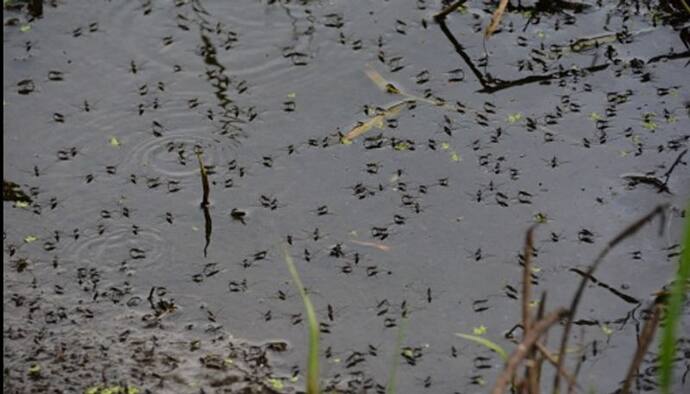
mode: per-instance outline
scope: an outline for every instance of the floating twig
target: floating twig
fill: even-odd
[[[435,15],[434,16],[434,20],[438,23],[439,23],[444,20],[447,16],[448,15],[456,10],[463,5],[467,1],[465,0],[457,0],[457,1],[448,6],[444,9]]]
[[[663,182],[664,191],[668,191],[669,190],[667,185],[671,175],[676,166],[680,163],[683,157],[688,151],[688,149],[685,149],[684,151],[680,153],[674,162],[670,167],[669,169],[664,175],[665,178]],[[660,188],[659,192],[663,191]]]

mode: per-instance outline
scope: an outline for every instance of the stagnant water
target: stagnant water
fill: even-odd
[[[548,8],[541,2],[512,2],[496,34],[488,41],[482,36],[497,2],[470,1],[440,25],[432,18],[444,5],[437,1],[292,1],[286,0],[48,1],[40,18],[34,18],[18,1],[4,2],[3,146],[4,392],[82,392],[89,388],[118,385],[159,392],[292,391],[304,386],[307,328],[302,301],[291,280],[281,250],[287,244],[316,309],[321,326],[322,384],[344,392],[383,391],[397,362],[396,392],[487,392],[504,364],[496,354],[454,334],[478,332],[509,350],[515,345],[503,335],[520,321],[521,250],[526,229],[536,221],[535,298],[547,291],[547,309],[567,304],[581,278],[572,268],[584,268],[619,231],[660,204],[669,203],[662,236],[655,221],[614,250],[594,276],[600,284],[588,287],[578,314],[569,367],[586,355],[578,378],[583,391],[614,392],[623,378],[652,295],[671,281],[677,262],[684,209],[689,193],[688,15],[674,2],[585,2]],[[675,376],[677,388],[688,387],[690,321],[686,304]],[[656,391],[654,349],[645,361],[636,389]],[[202,210],[202,184],[197,153],[208,172],[210,205]],[[372,127],[350,141],[341,138],[361,123]]]

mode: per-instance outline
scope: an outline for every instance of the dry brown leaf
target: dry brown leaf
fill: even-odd
[[[343,142],[350,142],[375,127],[378,128],[383,128],[385,119],[398,114],[407,103],[409,101],[401,101],[391,105],[376,115],[364,122],[361,122],[350,130],[343,138]]]

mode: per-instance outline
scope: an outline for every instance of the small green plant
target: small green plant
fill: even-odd
[[[497,353],[505,363],[508,359],[508,355],[506,351],[501,346],[490,340],[486,338],[477,335],[473,335],[460,333],[456,333],[455,335],[462,338],[472,341],[485,347]]]
[[[678,270],[673,284],[671,289],[666,316],[666,323],[663,329],[660,347],[660,366],[659,375],[662,392],[666,394],[670,393],[670,389],[672,377],[673,363],[676,347],[676,329],[682,312],[682,308],[687,289],[687,284],[690,277],[690,201],[687,205],[685,213],[685,225],[683,238],[681,244],[681,253]]]
[[[408,318],[404,317],[401,320],[398,331],[398,334],[396,342],[396,346],[393,353],[393,358],[389,375],[389,378],[386,389],[386,394],[393,394],[396,392],[396,388],[397,370],[399,362],[399,356],[401,352],[402,347],[402,343],[404,339],[404,328]]]
[[[307,317],[309,337],[309,348],[307,364],[307,371],[306,384],[307,394],[316,394],[320,393],[319,380],[319,326],[314,308],[308,295],[306,292],[298,272],[293,260],[289,253],[288,247],[284,245],[284,257],[289,270],[296,287],[297,287],[305,307]]]

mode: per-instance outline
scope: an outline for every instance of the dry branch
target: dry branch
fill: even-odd
[[[509,358],[503,371],[497,380],[492,392],[494,394],[502,394],[505,390],[514,375],[516,370],[520,363],[526,356],[543,333],[562,318],[568,315],[568,311],[564,308],[560,308],[555,311],[550,313],[544,318],[533,325],[528,336],[526,336]]]

